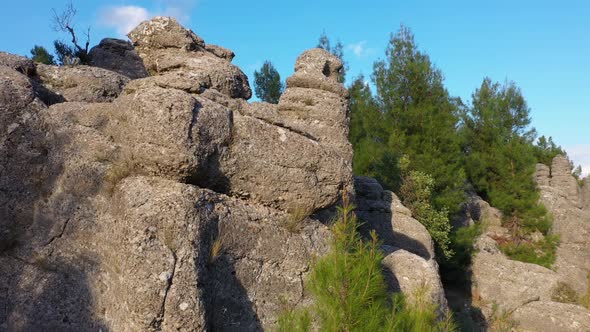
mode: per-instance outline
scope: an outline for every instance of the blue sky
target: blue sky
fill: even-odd
[[[123,37],[126,31],[142,19],[156,15],[173,15],[208,42],[232,49],[236,54],[235,63],[243,69],[249,77],[266,60],[271,60],[284,78],[292,74],[296,57],[304,50],[316,45],[319,36],[324,30],[334,43],[339,39],[345,46],[345,58],[350,68],[349,79],[361,73],[370,78],[373,62],[382,57],[391,33],[396,31],[402,23],[412,29],[419,47],[426,52],[445,75],[447,87],[450,93],[467,101],[486,75],[497,81],[512,80],[521,88],[530,108],[534,126],[540,134],[554,137],[555,141],[566,148],[572,159],[590,173],[590,1],[499,0],[493,1],[454,0],[356,1],[313,1],[153,0],[73,0],[78,12],[76,22],[79,29],[92,26],[91,45],[97,44],[103,37]],[[63,9],[68,0],[3,1],[2,8],[0,50],[26,55],[34,44],[49,46],[58,35],[50,27],[51,9]]]

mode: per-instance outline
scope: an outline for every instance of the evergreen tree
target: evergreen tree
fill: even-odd
[[[458,114],[462,105],[458,99],[451,98],[443,84],[443,75],[431,62],[427,55],[419,51],[414,41],[414,36],[408,28],[402,26],[399,32],[392,36],[386,52],[386,59],[375,63],[373,77],[377,90],[377,102],[384,115],[389,130],[388,149],[398,155],[408,155],[412,161],[410,168],[431,175],[434,179],[435,185],[433,195],[433,202],[436,209],[448,209],[451,213],[457,211],[464,197],[465,174],[462,165],[462,154],[460,148],[460,140],[457,134]]]
[[[546,165],[551,166],[552,161],[555,156],[560,155],[567,156],[566,152],[559,146],[554,143],[552,137],[546,138],[545,136],[541,136],[537,141],[534,150],[535,156],[538,162]]]
[[[276,104],[279,102],[280,97],[284,90],[284,85],[281,81],[280,75],[270,61],[265,61],[260,70],[254,72],[254,77],[255,93],[257,97],[266,102]]]
[[[60,65],[70,65],[74,64],[75,54],[76,53],[74,49],[65,43],[55,39],[54,44],[55,53],[57,56],[57,63]]]
[[[36,45],[30,50],[30,52],[32,57],[31,59],[36,62],[42,63],[48,65],[54,65],[56,64],[53,55],[47,51],[47,49],[42,46]]]
[[[337,43],[334,47],[332,47],[329,39],[324,31],[319,38],[318,43],[316,47],[321,48],[329,52],[341,60],[343,67],[339,75],[338,81],[341,83],[345,83],[346,74],[348,67],[347,63],[344,60],[343,48],[344,48],[343,44],[339,41]]]
[[[529,109],[521,92],[512,82],[501,85],[486,78],[473,95],[473,105],[464,121],[463,133],[465,136],[466,168],[469,179],[479,194],[504,213],[506,226],[518,232],[538,230],[546,234],[551,226],[545,209],[538,202],[539,197],[533,178],[536,160],[533,142],[537,133],[530,127]]]
[[[370,88],[361,74],[352,84],[348,89],[350,94],[350,111],[351,117],[349,138],[354,150],[354,161],[353,159],[354,174],[374,177],[381,183],[390,188],[399,187],[400,177],[400,173],[398,168],[397,155],[388,149],[387,142],[389,135],[389,129],[385,120],[384,115],[379,109],[377,102],[373,97]]]

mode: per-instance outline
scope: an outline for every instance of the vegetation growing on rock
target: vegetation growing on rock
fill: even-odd
[[[449,312],[442,320],[437,316],[436,305],[430,301],[425,287],[415,290],[411,301],[406,300],[402,294],[398,293],[391,298],[381,270],[381,262],[383,258],[376,232],[371,232],[371,241],[364,241],[357,230],[359,225],[352,206],[344,194],[343,206],[338,208],[338,215],[331,227],[332,234],[331,249],[325,256],[319,258],[313,263],[306,287],[313,296],[314,302],[311,308],[287,309],[278,320],[278,331],[311,331],[314,324],[322,331],[454,331],[455,327]]]

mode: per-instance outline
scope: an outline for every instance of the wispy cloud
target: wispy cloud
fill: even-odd
[[[148,19],[151,16],[146,8],[135,6],[113,6],[102,10],[99,16],[99,23],[105,26],[113,28],[121,35],[125,35],[143,21]]]
[[[371,55],[374,51],[375,50],[366,46],[367,42],[365,41],[360,41],[358,42],[347,45],[347,49],[352,51],[355,56],[360,57]]]
[[[583,175],[586,176],[590,175],[590,144],[584,144],[582,145],[577,145],[566,148],[569,158],[574,162],[575,166],[581,165]]]
[[[152,11],[146,7],[132,6],[112,6],[104,8],[99,15],[98,23],[107,27],[114,28],[118,34],[124,36],[143,21],[159,15],[166,16],[170,16],[175,18],[183,23],[189,22],[191,12],[197,4],[197,0],[153,0]]]

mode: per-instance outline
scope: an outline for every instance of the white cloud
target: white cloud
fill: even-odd
[[[374,50],[371,48],[367,48],[366,45],[366,41],[360,41],[358,42],[347,45],[347,49],[352,51],[354,55],[358,57],[367,56],[373,53]]]
[[[108,7],[102,10],[99,16],[99,24],[108,27],[114,28],[120,35],[124,36],[143,21],[151,18],[155,16],[170,16],[175,18],[185,24],[189,22],[191,12],[197,3],[197,0],[153,0],[151,7],[154,10],[149,10],[145,7],[133,6],[114,6]]]
[[[578,145],[565,148],[569,158],[574,162],[575,168],[577,165],[581,165],[583,175],[586,176],[590,175],[590,144],[584,144],[582,145]]]
[[[115,28],[118,33],[122,35],[125,35],[138,25],[141,22],[150,18],[150,14],[146,8],[135,6],[114,6],[106,9],[101,12],[99,20],[100,23],[105,26]]]

